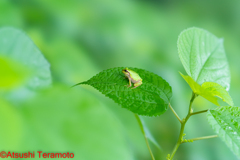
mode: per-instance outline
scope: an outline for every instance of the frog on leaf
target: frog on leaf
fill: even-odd
[[[131,83],[131,82],[134,83],[134,87],[130,89],[133,89],[141,85],[142,84],[142,80],[141,78],[137,73],[130,69],[126,68],[122,70],[122,71],[127,78],[128,78],[129,82],[128,88],[129,86],[130,88],[132,84]]]

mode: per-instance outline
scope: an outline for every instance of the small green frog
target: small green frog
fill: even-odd
[[[134,83],[134,87],[130,89],[133,89],[141,85],[142,84],[142,80],[140,76],[135,72],[127,68],[123,69],[122,71],[127,78],[128,78],[129,82],[128,88],[129,87],[131,87],[131,82]]]

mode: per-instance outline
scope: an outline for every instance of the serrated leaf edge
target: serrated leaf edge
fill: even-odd
[[[234,147],[233,144],[233,142],[236,146],[236,144],[231,138],[221,127],[217,121],[216,121],[211,112],[211,111],[210,109],[207,113],[207,116],[208,122],[211,126],[212,128],[219,136],[226,144],[232,151],[235,154],[240,158],[240,154],[238,151],[238,155],[235,151],[234,152],[232,148]],[[228,139],[231,139],[231,143],[233,145],[230,145],[230,143],[227,142],[229,142]],[[218,108],[213,110],[218,111],[217,109],[220,108],[219,106]]]
[[[99,75],[100,73],[101,72],[107,71],[111,69],[118,68],[125,68],[123,67],[116,67],[107,69],[101,71],[94,76],[90,78],[89,80],[82,82],[76,84],[71,87],[73,87],[83,84],[89,85],[96,89],[97,90],[104,95],[104,96],[109,98],[112,99],[112,100],[123,108],[128,110],[132,112],[132,111],[124,107],[115,100],[108,96],[108,94],[104,94],[103,92],[98,89],[94,87],[90,84],[87,83],[91,80],[90,79],[91,79]],[[170,101],[166,104],[165,103],[166,107],[165,105],[166,110],[168,109],[168,105],[170,102],[172,95],[172,88],[167,81],[160,76],[154,73],[140,68],[128,67],[129,68],[140,70],[144,70],[142,71],[147,72],[150,74],[154,74],[152,75],[157,76],[161,78],[164,82],[164,87],[165,89],[166,85],[170,88],[170,90],[167,94],[166,92],[166,95],[170,94],[168,93],[171,92],[171,94],[170,98],[166,98]],[[161,115],[161,114],[159,115],[157,115],[153,114],[154,115],[147,114],[143,114],[145,115],[141,114],[137,113],[137,114],[142,116],[157,117]]]

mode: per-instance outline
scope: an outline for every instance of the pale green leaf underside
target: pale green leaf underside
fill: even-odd
[[[207,116],[209,124],[211,125],[214,130],[218,135],[227,145],[240,159],[240,108],[238,107],[227,106],[225,107],[220,107],[216,109],[208,111]]]
[[[223,39],[220,39],[205,30],[197,28],[189,28],[181,33],[178,39],[178,52],[182,63],[188,75],[192,77],[194,81],[199,84],[203,84],[205,82],[215,82],[221,85],[228,91],[230,87],[230,75],[229,68],[228,64],[223,45]]]
[[[189,85],[192,90],[194,93],[203,97],[209,101],[213,103],[218,106],[219,106],[218,100],[217,97],[221,98],[221,99],[227,103],[232,106],[233,104],[233,103],[232,99],[228,93],[225,89],[225,88],[218,84],[213,82],[204,82],[201,86],[190,77],[191,76],[184,75],[181,73],[180,73],[181,75]]]
[[[122,72],[123,67],[116,67],[118,68],[113,68],[105,70],[93,77],[89,80],[78,84],[87,84],[92,86],[101,92],[106,96],[112,99],[123,107],[139,115],[156,116],[163,114],[167,110],[168,104],[172,95],[172,89],[168,83],[163,79],[159,76],[150,72],[140,69],[130,67],[132,70],[139,74],[142,79],[143,84],[135,89],[131,89],[131,87],[127,88],[128,83],[128,79],[126,78]]]
[[[29,69],[33,74],[30,75],[26,81],[26,87],[32,89],[34,89],[48,86],[51,82],[51,80],[50,65],[36,46],[28,36],[24,33],[17,29],[9,27],[4,27],[6,28],[0,28],[0,56],[9,58],[10,60],[18,62],[18,63],[23,65]]]
[[[142,117],[139,116],[135,114],[135,116],[137,120],[141,130],[144,136],[146,136],[148,140],[149,141],[153,144],[161,151],[162,151],[161,147],[160,146],[150,132]]]

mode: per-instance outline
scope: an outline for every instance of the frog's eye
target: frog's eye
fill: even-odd
[[[125,70],[124,68],[124,72],[127,72],[126,68]]]

